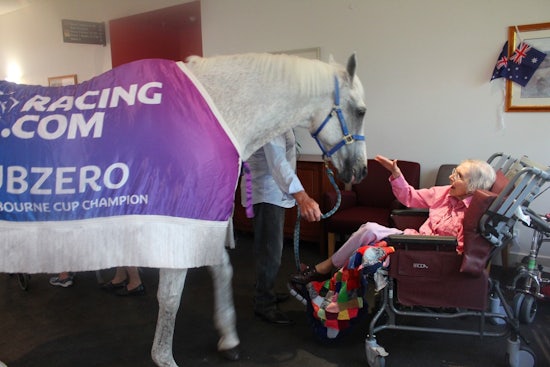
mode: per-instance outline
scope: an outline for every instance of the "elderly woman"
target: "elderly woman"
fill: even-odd
[[[291,277],[291,282],[299,284],[306,284],[312,281],[320,281],[330,278],[332,269],[338,269],[344,266],[352,254],[362,245],[373,244],[392,234],[411,234],[453,236],[457,237],[457,251],[461,254],[463,247],[463,220],[465,211],[471,202],[474,191],[478,189],[490,189],[495,181],[496,175],[494,170],[487,162],[478,160],[465,160],[449,175],[450,185],[444,186],[436,186],[425,189],[416,189],[409,185],[403,177],[396,160],[391,160],[382,156],[376,156],[376,160],[391,172],[390,181],[394,195],[403,204],[408,207],[429,208],[429,217],[419,230],[411,229],[400,230],[395,228],[389,228],[376,223],[368,222],[364,224],[354,233],[350,237],[343,246],[330,257],[317,265],[306,267],[304,271]]]

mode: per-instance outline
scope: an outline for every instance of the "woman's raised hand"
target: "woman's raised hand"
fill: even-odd
[[[402,174],[397,164],[397,160],[391,160],[383,156],[379,155],[377,155],[374,159],[380,163],[386,169],[391,172],[393,178],[396,178],[402,175]]]

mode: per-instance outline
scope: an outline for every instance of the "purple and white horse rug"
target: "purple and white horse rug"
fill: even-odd
[[[187,268],[217,264],[222,246],[232,241],[230,221],[241,162],[233,139],[207,93],[182,62],[163,60],[143,60],[121,66],[88,81],[74,86],[52,87],[20,85],[0,80],[0,268],[1,272],[49,272],[93,270],[125,265],[161,268]]]

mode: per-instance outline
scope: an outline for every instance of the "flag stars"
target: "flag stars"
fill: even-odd
[[[531,59],[531,63],[536,64],[538,62],[538,58],[535,57]]]

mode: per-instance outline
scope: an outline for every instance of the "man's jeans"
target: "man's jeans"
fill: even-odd
[[[254,250],[256,279],[255,300],[255,311],[266,311],[276,307],[276,295],[274,290],[276,278],[278,274],[281,260],[283,245],[283,233],[285,214],[285,208],[266,203],[254,204],[254,217],[253,221],[254,235]]]

